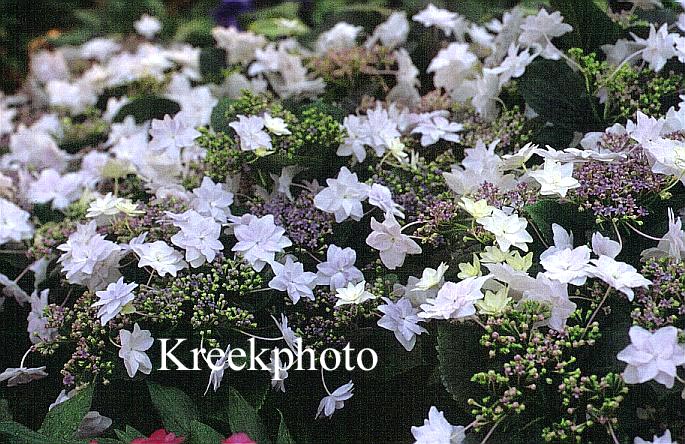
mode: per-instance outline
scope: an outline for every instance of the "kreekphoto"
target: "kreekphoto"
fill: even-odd
[[[685,0],[0,0],[0,444],[685,444]]]

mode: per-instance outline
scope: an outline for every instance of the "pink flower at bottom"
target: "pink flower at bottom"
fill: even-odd
[[[250,438],[247,434],[243,432],[239,432],[231,435],[222,441],[221,444],[258,444]]]
[[[181,444],[185,441],[185,437],[179,436],[177,437],[174,433],[168,432],[164,429],[159,429],[155,431],[147,438],[143,437],[134,439],[130,444]]]

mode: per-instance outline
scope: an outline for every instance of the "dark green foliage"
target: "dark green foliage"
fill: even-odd
[[[90,408],[93,396],[93,386],[90,385],[77,393],[74,397],[56,406],[48,412],[41,427],[38,432],[51,438],[68,441],[72,439],[80,424],[86,414]]]
[[[173,115],[180,111],[180,106],[175,102],[165,98],[154,96],[149,96],[145,97],[140,97],[127,104],[122,107],[114,118],[114,122],[122,122],[127,115],[132,115],[137,123],[139,124],[147,120],[158,119],[163,119],[165,114]]]
[[[268,444],[271,442],[268,437],[265,427],[254,408],[246,401],[236,389],[230,387],[226,409],[227,414],[232,433],[242,432],[246,433],[259,444]]]
[[[608,6],[606,0],[551,0],[550,3],[552,7],[560,11],[564,18],[564,22],[569,24],[573,27],[573,31],[559,38],[561,48],[581,48],[589,52],[599,50],[600,46],[606,44],[613,44],[624,35],[624,30],[607,15]]]
[[[545,120],[562,129],[586,132],[603,128],[602,121],[596,110],[596,99],[591,96],[581,75],[573,71],[564,60],[554,61],[539,58],[528,66],[525,73],[518,82],[519,91],[529,105]]]
[[[181,389],[173,387],[164,387],[152,382],[148,382],[148,387],[152,401],[159,413],[166,429],[177,434],[186,435],[191,434],[193,421],[199,419],[199,413],[193,402]]]
[[[219,48],[211,47],[204,47],[200,53],[200,72],[204,79],[218,84],[222,79],[222,70],[226,68],[226,56],[225,51]]]

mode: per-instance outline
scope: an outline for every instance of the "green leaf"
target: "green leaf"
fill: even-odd
[[[0,441],[13,444],[55,444],[55,438],[49,438],[41,434],[31,430],[18,423],[11,421],[2,421],[0,424]]]
[[[39,431],[42,434],[57,439],[64,440],[68,440],[72,439],[80,424],[90,408],[93,395],[93,386],[90,385],[80,391],[72,398],[56,406],[47,413]]]
[[[567,49],[575,47],[584,49],[586,53],[599,50],[600,46],[606,44],[613,44],[623,36],[624,32],[620,25],[616,23],[607,15],[608,5],[607,0],[551,0],[551,6],[560,11],[564,18],[564,22],[569,24],[573,27],[573,31],[559,38],[561,46]]]
[[[214,83],[219,83],[222,79],[222,70],[227,67],[225,51],[219,48],[211,47],[201,48],[199,59],[200,71],[203,78]]]
[[[498,17],[505,11],[509,9],[513,6],[511,0],[490,0],[486,1],[480,0],[461,0],[449,5],[448,8],[464,16],[470,20],[479,23],[484,23]]]
[[[242,396],[235,388],[229,386],[228,416],[230,428],[232,433],[244,432],[259,444],[270,444],[265,427],[256,411]]]
[[[233,129],[227,125],[231,122],[226,118],[226,112],[230,109],[231,105],[235,103],[235,100],[227,98],[222,98],[213,109],[211,115],[210,121],[212,129],[217,132],[229,133]]]
[[[556,223],[562,226],[568,231],[573,231],[579,236],[587,230],[592,230],[594,226],[594,222],[589,212],[579,213],[576,205],[571,203],[561,204],[555,200],[540,200],[534,204],[524,207],[523,211],[527,219],[531,221],[538,229],[549,244],[553,243],[553,237],[552,224]]]
[[[177,434],[189,436],[191,432],[191,424],[193,420],[199,420],[199,413],[193,401],[180,389],[173,387],[164,387],[153,382],[148,382],[148,387],[152,401],[159,413],[166,429]]]
[[[172,115],[180,111],[180,106],[175,102],[165,98],[154,96],[138,97],[122,107],[113,119],[114,122],[122,122],[126,116],[130,115],[134,117],[135,121],[139,124],[147,120],[158,119],[163,119],[165,114]]]
[[[280,417],[280,422],[277,436],[276,440],[276,444],[295,444],[294,440],[290,434],[287,428],[282,412],[278,410]]]
[[[0,399],[0,421],[8,421],[12,420],[12,416],[10,411],[9,408],[8,401],[5,399]]]
[[[187,442],[190,444],[208,444],[219,443],[223,439],[222,435],[211,427],[195,420],[191,421],[191,429],[190,440]]]
[[[298,19],[288,19],[280,17],[282,18],[269,18],[251,22],[247,29],[253,32],[263,35],[271,39],[277,39],[283,37],[302,35],[309,31],[308,27]]]
[[[119,430],[115,430],[115,433],[120,440],[128,443],[134,439],[144,436],[144,434],[132,427],[127,425],[124,431]]]
[[[441,322],[438,326],[437,345],[440,377],[444,386],[461,407],[466,408],[468,398],[480,399],[485,393],[480,386],[470,381],[473,375],[481,371],[482,363],[488,360],[487,354],[480,345],[481,331],[470,325]]]
[[[554,61],[539,58],[528,67],[518,83],[518,89],[530,107],[546,120],[559,127],[581,132],[586,132],[600,128],[603,128],[601,120],[597,115],[594,108],[594,100],[587,91],[584,79],[567,65],[565,61]]]

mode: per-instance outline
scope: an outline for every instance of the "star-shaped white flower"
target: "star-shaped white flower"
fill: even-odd
[[[274,264],[275,260],[275,254],[281,252],[286,248],[293,244],[284,234],[285,230],[275,224],[273,215],[269,214],[263,217],[254,217],[246,224],[239,225],[234,228],[234,234],[238,242],[233,246],[232,250],[241,254],[252,266],[257,271],[261,271],[266,264]]]
[[[473,277],[462,280],[458,283],[450,282],[445,282],[438,292],[436,298],[429,298],[426,302],[420,306],[422,312],[418,313],[419,317],[427,319],[458,319],[474,315],[476,311],[474,305],[476,301],[482,299],[484,295],[481,291],[482,285],[492,276],[483,276],[481,277]]]
[[[349,400],[353,395],[354,384],[351,381],[339,387],[327,396],[322,399],[317,410],[316,419],[323,413],[324,416],[331,417],[336,410],[344,408],[344,401]]]
[[[336,291],[336,296],[338,299],[335,306],[348,305],[357,305],[369,300],[375,299],[377,297],[365,290],[366,282],[362,281],[357,284],[350,283],[345,287],[338,288]]]
[[[495,235],[497,243],[503,252],[507,252],[512,245],[524,251],[528,251],[527,243],[533,242],[532,236],[526,231],[527,221],[516,214],[508,215],[501,210],[495,208],[490,216],[478,219],[477,222],[482,225],[484,229]]]
[[[652,333],[639,326],[632,326],[628,332],[632,343],[616,355],[618,359],[628,364],[623,374],[624,381],[629,384],[635,384],[644,383],[653,379],[657,382],[664,385],[669,389],[673,387],[678,366],[685,364],[685,348],[678,341],[678,328],[671,326],[663,327]]]
[[[119,331],[119,335],[121,346],[118,356],[124,360],[124,364],[129,377],[133,378],[138,371],[144,374],[150,374],[152,369],[152,364],[148,356],[145,352],[152,347],[154,341],[149,330],[141,330],[139,324],[135,323],[132,333],[123,329]]]
[[[412,426],[411,431],[415,440],[415,444],[462,444],[465,439],[465,428],[462,426],[452,426],[444,417],[444,413],[440,411],[433,405],[429,411],[428,419],[424,419],[424,426]]]
[[[135,297],[133,290],[139,286],[135,283],[125,284],[123,276],[115,283],[110,283],[105,290],[97,291],[96,296],[100,299],[91,305],[94,307],[100,307],[98,311],[98,316],[103,326],[121,312],[126,310],[127,305],[131,303]]]
[[[375,218],[371,218],[371,227],[373,231],[368,236],[366,240],[366,244],[379,251],[381,260],[388,269],[393,270],[402,265],[407,254],[420,254],[422,251],[421,247],[412,239],[401,232],[402,228],[391,213],[388,213],[383,223],[379,223]]]
[[[543,168],[529,173],[541,186],[540,195],[558,195],[564,198],[568,191],[579,187],[580,183],[572,176],[574,164],[572,163],[561,164],[561,163],[550,159],[546,159]]]
[[[240,144],[241,150],[246,151],[264,150],[268,151],[272,149],[272,142],[270,137],[266,131],[264,131],[265,125],[264,119],[258,116],[251,116],[247,117],[243,115],[238,115],[238,122],[232,122],[228,125],[234,129],[240,140]]]

